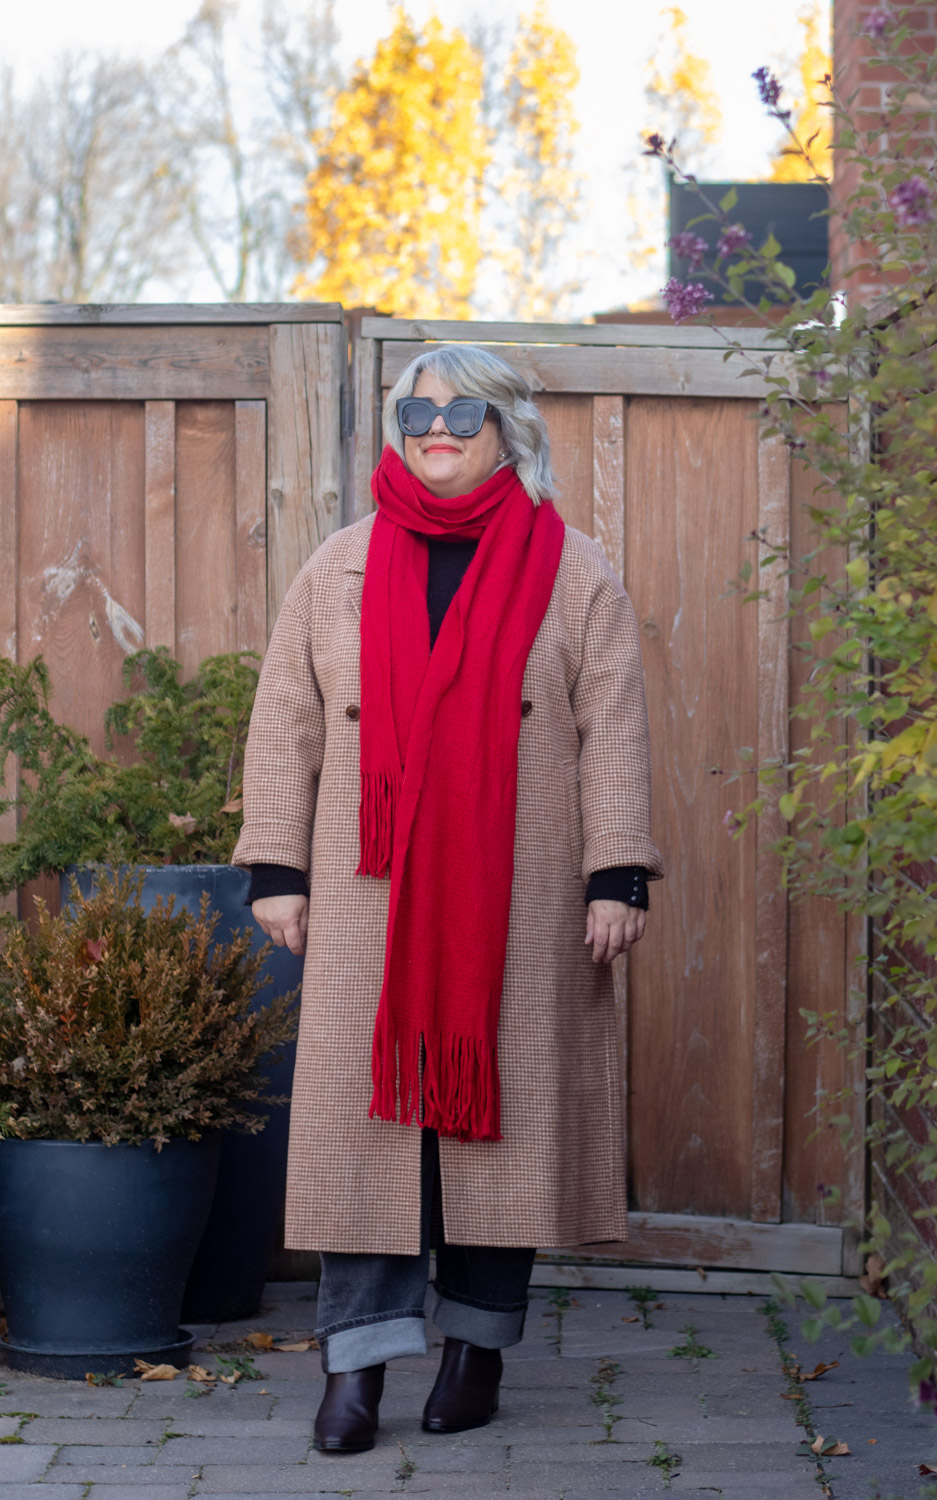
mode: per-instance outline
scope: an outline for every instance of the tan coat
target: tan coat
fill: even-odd
[[[440,1142],[444,1221],[449,1242],[514,1246],[574,1245],[623,1238],[627,1233],[621,1101],[611,969],[585,948],[584,882],[594,870],[622,864],[643,864],[657,877],[663,868],[649,833],[650,771],[640,646],[632,607],[595,541],[568,527],[552,597],[525,669],[520,733],[514,879],[498,1046],[502,1091],[502,1142]],[[330,536],[303,568],[287,596],[268,647],[251,726],[245,774],[245,822],[234,863],[279,862],[310,871],[310,914],[290,1133],[286,1243],[291,1248],[417,1254],[419,1247],[420,1129],[369,1119],[372,1031],[381,988],[389,883],[353,874],[359,859],[359,631],[363,576],[373,516]]]

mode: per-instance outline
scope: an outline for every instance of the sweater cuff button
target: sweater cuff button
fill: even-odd
[[[356,704],[352,704],[346,707],[345,712],[346,716],[352,721],[356,721],[360,719],[360,709]]]
[[[528,717],[532,711],[533,705],[530,700],[523,700],[521,706],[521,717]]]

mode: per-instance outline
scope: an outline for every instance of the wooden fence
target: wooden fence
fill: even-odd
[[[442,338],[490,342],[528,376],[549,425],[566,521],[597,537],[633,597],[642,633],[654,754],[655,829],[669,877],[653,889],[648,935],[617,973],[627,1105],[632,1238],[618,1253],[659,1266],[707,1265],[712,1286],[736,1287],[735,1272],[800,1271],[854,1275],[859,1262],[840,1220],[862,1208],[862,1161],[845,1159],[830,1128],[813,1138],[815,1097],[848,1085],[861,1118],[861,1060],[849,1066],[835,1047],[805,1050],[799,1007],[844,1011],[858,935],[825,906],[787,908],[769,843],[780,826],[774,811],[736,842],[726,834],[725,815],[751,798],[750,780],[726,785],[741,745],[760,757],[787,753],[789,705],[800,689],[781,593],[753,606],[722,595],[759,526],[802,552],[807,480],[777,440],[759,443],[754,413],[762,388],[706,329],[448,324],[364,318],[349,373],[341,309],[303,304],[237,308],[0,308],[0,541],[9,583],[0,598],[0,648],[23,661],[41,649],[52,671],[56,712],[100,744],[103,708],[119,693],[123,655],[143,644],[167,644],[189,669],[209,652],[262,646],[290,580],[326,534],[368,511],[383,392],[424,342]]]

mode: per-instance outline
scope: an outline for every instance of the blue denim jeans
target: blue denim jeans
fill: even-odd
[[[424,1305],[427,1297],[432,1224],[439,1224],[439,1157],[437,1132],[423,1128],[421,1147],[421,1249],[417,1255],[322,1252],[316,1334],[321,1348],[323,1369],[329,1373],[360,1369],[398,1356],[426,1353]],[[431,1313],[433,1322],[446,1335],[486,1348],[502,1348],[521,1341],[527,1306],[527,1291],[536,1250],[523,1248],[448,1245],[442,1229],[437,1233],[435,1295]]]

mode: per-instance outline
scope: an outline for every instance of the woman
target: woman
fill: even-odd
[[[411,362],[389,394],[384,409],[385,449],[372,483],[377,513],[329,537],[302,570],[286,597],[264,661],[247,749],[244,828],[233,859],[252,868],[252,913],[274,942],[306,954],[290,1140],[286,1244],[321,1251],[318,1333],[327,1382],[313,1441],[324,1452],[355,1452],[373,1446],[387,1359],[425,1350],[424,1307],[431,1240],[437,1249],[434,1320],[446,1337],[442,1364],[422,1417],[426,1431],[455,1432],[487,1423],[497,1408],[502,1348],[521,1340],[535,1246],[587,1244],[626,1237],[625,1186],[611,961],[644,935],[647,878],[663,874],[649,831],[649,753],[639,643],[631,605],[597,545],[558,519],[546,429],[523,379],[506,362],[477,346],[434,347]]]

